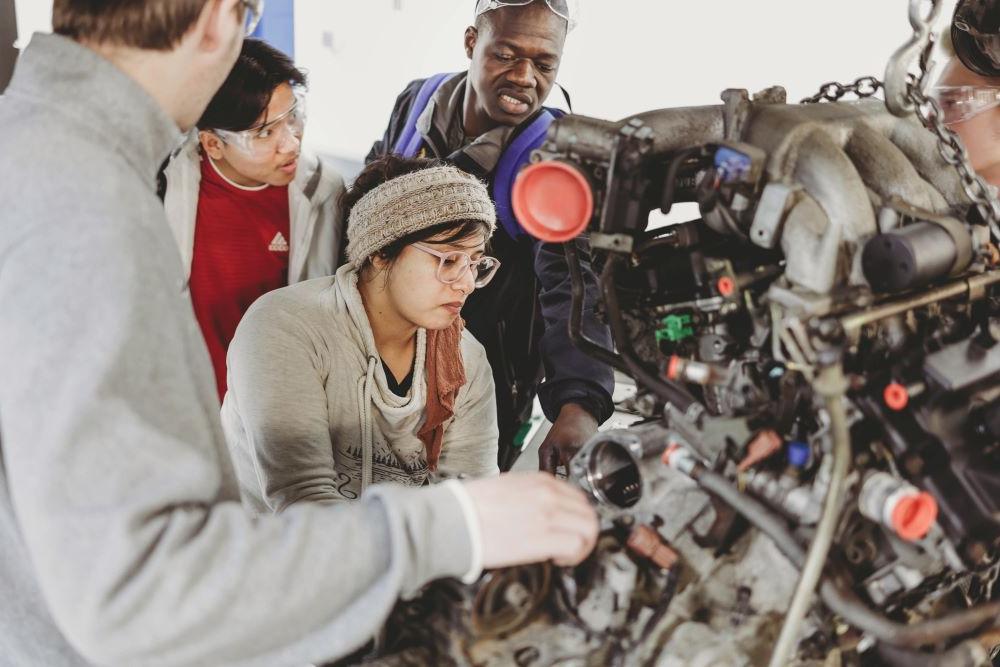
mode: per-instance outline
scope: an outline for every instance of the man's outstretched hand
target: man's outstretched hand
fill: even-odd
[[[562,407],[558,417],[539,448],[539,470],[555,474],[557,467],[561,465],[567,468],[570,460],[598,429],[597,420],[585,409],[575,403],[568,403]]]
[[[479,517],[483,552],[483,568],[488,569],[552,560],[558,566],[573,566],[584,560],[595,547],[599,529],[599,522],[595,511],[582,491],[549,475],[537,472],[520,472],[466,482],[465,487]]]

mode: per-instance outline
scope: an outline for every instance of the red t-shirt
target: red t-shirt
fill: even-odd
[[[220,399],[224,396],[227,387],[226,352],[242,316],[254,301],[267,292],[287,285],[290,217],[287,187],[241,188],[224,179],[208,158],[202,159],[201,178],[189,288],[194,309],[213,363]]]

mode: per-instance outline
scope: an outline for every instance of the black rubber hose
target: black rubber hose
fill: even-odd
[[[582,318],[585,307],[585,287],[580,260],[574,239],[563,244],[571,281],[571,310],[569,322],[569,338],[583,352],[627,374],[629,370],[623,359],[617,354],[594,341],[586,336],[582,329]]]
[[[824,577],[819,590],[821,599],[828,608],[849,623],[887,644],[900,647],[915,648],[938,643],[948,639],[1000,624],[1000,601],[957,612],[941,618],[908,625],[897,623],[870,608],[852,592],[840,588],[828,577]],[[784,555],[797,567],[801,568],[805,560],[805,551],[788,529],[784,521],[758,500],[737,490],[726,478],[698,465],[690,475],[702,488],[720,498],[770,538]]]
[[[666,171],[664,182],[664,188],[661,196],[660,209],[663,214],[668,214],[673,207],[676,187],[676,181],[679,170],[683,163],[692,157],[699,154],[703,151],[704,146],[696,146],[682,150],[673,157],[670,162]]]
[[[640,384],[650,389],[663,400],[670,403],[680,412],[684,412],[697,401],[686,389],[672,382],[660,379],[655,373],[649,370],[637,356],[634,349],[620,309],[615,281],[618,268],[623,259],[618,255],[611,255],[607,261],[601,276],[601,284],[605,307],[613,337],[621,357],[627,366],[629,374]]]

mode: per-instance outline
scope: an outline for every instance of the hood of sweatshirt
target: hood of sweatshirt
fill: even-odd
[[[361,435],[362,457],[362,489],[372,483],[372,470],[380,443],[375,443],[375,425],[405,470],[425,467],[423,443],[417,438],[417,431],[423,422],[426,402],[425,360],[426,356],[426,329],[418,328],[412,386],[406,397],[399,397],[389,389],[383,365],[375,343],[374,336],[357,284],[359,274],[349,266],[343,266],[337,272],[333,290],[337,304],[330,304],[335,310],[345,309],[349,316],[335,318],[344,335],[349,336],[364,354],[364,375],[358,378],[356,387],[362,430]]]

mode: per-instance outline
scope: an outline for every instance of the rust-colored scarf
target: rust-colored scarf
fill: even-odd
[[[445,422],[453,416],[456,398],[459,390],[467,381],[460,345],[464,321],[458,317],[451,327],[441,330],[427,330],[426,337],[425,371],[427,380],[426,418],[423,425],[418,432],[418,436],[425,446],[427,462],[430,470],[436,470],[442,446]]]

